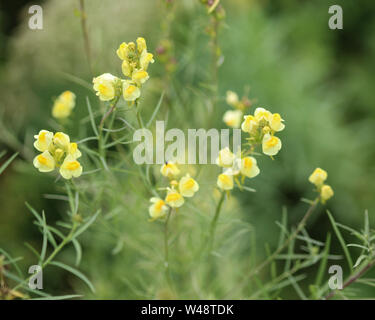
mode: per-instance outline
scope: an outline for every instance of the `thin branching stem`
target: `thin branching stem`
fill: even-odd
[[[211,222],[210,228],[209,243],[209,251],[211,251],[213,247],[214,242],[215,234],[217,223],[222,207],[225,197],[225,193],[223,190],[221,193],[221,196],[217,205],[214,216]]]
[[[41,267],[40,265],[41,269],[42,270],[48,266],[48,265],[54,258],[65,246],[67,244],[71,241],[74,235],[74,233],[78,225],[75,221],[69,233],[54,250],[49,256],[42,264]],[[24,280],[23,281],[18,283],[12,290],[13,291],[17,290],[17,289],[26,284],[27,284],[33,275],[34,274],[32,274]]]
[[[84,0],[80,0],[80,8],[81,26],[84,40],[84,44],[86,56],[91,76],[93,76],[93,72],[91,58],[91,50],[89,37],[88,33],[86,20],[87,18],[85,8]]]
[[[240,288],[242,288],[247,282],[247,280],[250,280],[256,275],[264,268],[270,264],[284,249],[288,247],[289,243],[294,240],[305,226],[307,221],[314,211],[319,202],[320,198],[321,197],[317,197],[311,204],[302,219],[299,223],[297,227],[291,235],[286,239],[282,245],[278,247],[276,251],[272,254],[265,260],[256,267],[241,281]],[[234,289],[233,289],[228,292],[226,296],[230,295]]]
[[[348,278],[343,285],[342,290],[349,286],[355,282],[359,279],[375,265],[375,259],[373,259],[363,266],[361,270],[356,273]],[[326,294],[325,300],[329,300],[330,299],[335,295],[337,291],[336,290],[332,290],[327,296]]]

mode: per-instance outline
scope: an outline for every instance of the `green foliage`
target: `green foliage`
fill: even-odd
[[[135,166],[132,160],[132,134],[138,124],[135,112],[124,102],[120,102],[101,130],[99,123],[108,107],[94,96],[81,34],[77,0],[45,2],[45,30],[36,33],[21,27],[9,42],[9,55],[0,77],[2,102],[0,128],[1,149],[16,152],[0,166],[0,200],[4,205],[0,223],[0,273],[9,287],[23,294],[1,292],[1,298],[61,299],[86,298],[165,299],[174,298],[199,299],[216,298],[289,299],[322,299],[328,296],[328,267],[333,264],[348,265],[344,271],[346,282],[356,279],[351,285],[333,296],[340,298],[361,298],[374,295],[375,279],[363,277],[374,262],[374,218],[366,212],[363,230],[360,212],[374,206],[374,119],[372,83],[374,47],[369,40],[375,35],[375,19],[363,19],[368,5],[356,6],[354,1],[343,1],[344,31],[328,30],[328,5],[324,2],[291,1],[266,4],[260,1],[223,1],[227,18],[218,32],[218,42],[224,61],[219,58],[218,88],[213,81],[211,39],[203,30],[212,22],[200,2],[182,1],[174,7],[174,19],[168,32],[159,32],[164,10],[171,10],[156,1],[116,1],[105,3],[95,0],[86,3],[94,75],[113,70],[118,76],[121,72],[115,51],[121,42],[143,36],[148,40],[149,51],[154,52],[162,37],[170,37],[177,63],[174,72],[166,74],[165,65],[157,61],[150,69],[150,79],[144,89],[140,103],[141,116],[147,128],[154,130],[155,120],[165,120],[169,127],[190,128],[223,128],[222,115],[228,109],[224,97],[227,90],[242,92],[245,86],[251,85],[250,97],[257,100],[253,107],[264,106],[283,115],[287,128],[282,132],[283,148],[277,161],[264,159],[260,175],[241,190],[237,189],[223,202],[215,226],[211,227],[220,196],[213,191],[216,182],[217,168],[209,166],[185,169],[195,170],[201,188],[196,197],[169,220],[169,271],[165,276],[163,221],[148,222],[148,200],[164,185],[157,166]],[[83,154],[84,174],[72,183],[66,183],[52,175],[42,175],[33,168],[33,137],[41,128],[64,130],[78,143]],[[317,165],[326,168],[336,196],[328,203],[327,217],[319,206],[304,225],[298,224],[314,201],[299,199],[313,196],[307,177]],[[52,99],[67,88],[77,94],[77,105],[70,120],[62,125],[51,120]],[[31,290],[27,285],[28,275],[25,271],[31,263],[43,266],[45,291]],[[211,251],[206,244],[212,229],[216,231]],[[367,36],[355,32],[358,23],[363,23]],[[25,200],[34,220],[32,224],[24,205]],[[355,38],[357,43],[351,48],[344,44]]]

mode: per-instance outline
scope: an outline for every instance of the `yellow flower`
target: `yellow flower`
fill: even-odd
[[[169,161],[164,164],[163,165],[160,170],[161,174],[166,177],[171,178],[175,177],[175,176],[179,175],[180,171],[177,166],[173,161]]]
[[[55,147],[60,148],[64,150],[68,150],[69,148],[70,143],[70,139],[68,135],[62,132],[57,132],[53,137],[53,143],[57,146]]]
[[[329,185],[323,185],[320,192],[322,203],[324,203],[329,199],[332,197],[333,197],[334,193],[332,189]]]
[[[145,50],[141,53],[141,54],[139,62],[142,69],[146,71],[149,65],[149,63],[154,63],[153,54],[149,53]]]
[[[237,128],[240,126],[242,117],[243,115],[242,111],[238,110],[230,110],[226,111],[223,117],[223,120],[226,125],[233,128]]]
[[[254,113],[255,120],[259,122],[260,121],[264,120],[268,122],[271,118],[272,116],[271,112],[263,108],[256,108],[255,112]]]
[[[46,130],[41,130],[38,135],[36,135],[33,137],[37,140],[34,142],[34,147],[39,151],[43,152],[47,150],[49,150],[48,149],[52,142],[53,137],[53,133]]]
[[[271,156],[275,155],[278,153],[282,146],[281,140],[278,137],[270,135],[268,133],[264,135],[262,142],[262,150],[264,154]]]
[[[217,159],[216,160],[216,164],[221,167],[231,167],[235,158],[235,155],[230,151],[228,147],[225,148],[219,151],[219,155]]]
[[[255,158],[250,156],[249,156],[241,159],[241,165],[240,170],[241,174],[247,177],[252,178],[258,175],[260,171],[258,165],[257,167],[257,162]]]
[[[61,119],[68,117],[71,113],[72,110],[75,106],[75,100],[76,98],[75,94],[70,91],[64,91],[55,101],[52,110],[52,115],[54,118]]]
[[[112,100],[115,96],[116,92],[115,87],[115,83],[117,79],[118,78],[114,76],[109,73],[106,73],[92,79],[94,84],[93,87],[96,92],[96,95],[100,97],[98,98],[103,101],[107,101]]]
[[[128,101],[133,101],[139,98],[140,94],[140,89],[133,83],[130,81],[126,80],[124,81],[123,82],[123,95],[125,100]]]
[[[234,176],[223,173],[218,176],[217,183],[218,187],[223,190],[232,190],[234,186],[233,179],[233,177]]]
[[[66,118],[71,114],[71,108],[68,107],[68,106],[61,102],[57,100],[56,100],[53,106],[52,111],[52,116],[57,119],[61,119]]]
[[[242,131],[249,133],[250,133],[255,129],[258,124],[254,116],[250,115],[245,115],[244,118],[244,120],[241,126]]]
[[[60,168],[60,173],[62,177],[66,179],[70,179],[73,177],[78,177],[82,174],[82,170],[83,170],[81,165],[71,154],[67,155],[63,163]]]
[[[132,67],[127,60],[124,60],[122,63],[122,70],[123,74],[127,77],[130,77],[132,73]]]
[[[75,103],[76,97],[74,93],[68,90],[66,91],[64,91],[58,98],[59,101],[63,103],[71,109],[72,109],[75,107]]]
[[[179,191],[183,197],[192,197],[196,191],[197,192],[199,190],[199,186],[197,182],[192,178],[191,178],[189,174],[187,174],[179,180]]]
[[[226,93],[226,100],[227,104],[232,106],[234,107],[238,104],[239,100],[237,93],[236,93],[232,91],[228,90]]]
[[[327,179],[328,175],[326,171],[320,168],[316,168],[313,173],[309,176],[309,180],[310,182],[318,187],[322,185],[323,185],[324,181]]]
[[[118,56],[121,60],[125,60],[127,59],[128,51],[128,44],[124,42],[123,43],[122,42],[116,52]]]
[[[148,80],[149,78],[149,76],[147,72],[143,70],[135,70],[132,75],[132,80],[138,84],[142,84]]]
[[[78,150],[78,146],[77,143],[70,143],[69,146],[69,154],[73,156],[76,160],[77,159],[82,155],[79,149]]]
[[[153,203],[149,208],[149,213],[150,217],[154,220],[162,217],[165,216],[166,213],[168,209],[167,205],[165,204],[164,200],[161,199],[156,197],[154,197],[150,199],[150,202]]]
[[[168,188],[167,197],[166,195],[165,202],[171,207],[176,208],[181,207],[184,203],[184,199],[182,195],[180,193],[173,189]]]
[[[44,151],[43,153],[35,157],[33,161],[33,165],[41,172],[49,172],[54,170],[55,166],[55,161],[49,151]]]
[[[285,121],[281,118],[280,114],[276,113],[274,114],[272,114],[272,116],[270,118],[269,124],[272,130],[277,131],[282,131],[285,127],[285,125],[281,122]]]
[[[136,41],[137,45],[137,49],[140,54],[145,50],[147,50],[147,47],[145,39],[141,37],[138,37]]]

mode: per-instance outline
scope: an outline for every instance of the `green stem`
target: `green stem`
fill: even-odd
[[[375,259],[372,259],[358,272],[350,277],[348,279],[343,285],[342,290],[344,289],[356,281],[361,277],[375,265]],[[325,298],[325,300],[328,300],[334,296],[336,292],[336,290],[332,290]]]
[[[313,201],[295,230],[276,251],[260,264],[256,267],[241,281],[240,288],[241,288],[246,284],[248,279],[250,279],[255,275],[256,275],[264,268],[272,262],[284,249],[288,247],[289,243],[297,237],[300,232],[305,226],[307,221],[314,211],[318,203],[319,203],[320,197],[318,197]],[[227,293],[226,298],[233,290],[233,289]]]
[[[168,224],[169,222],[172,209],[170,208],[167,214],[167,215],[164,226],[164,263],[165,269],[168,275],[169,261],[169,255],[168,236]]]
[[[90,43],[88,33],[86,21],[87,18],[85,10],[84,1],[85,0],[80,0],[80,9],[81,25],[84,41],[85,51],[88,63],[89,69],[91,76],[93,76],[93,72],[92,68],[91,57]]]
[[[140,128],[142,129],[143,127],[143,123],[140,113],[139,102],[138,98],[135,102],[136,106],[136,115],[139,127]]]
[[[62,241],[54,250],[41,266],[40,266],[42,270],[45,268],[62,249],[64,246],[72,240],[74,233],[77,227],[77,223],[74,223],[69,233]],[[12,291],[16,290],[20,287],[29,282],[29,281],[33,275],[31,275],[23,281],[17,284],[12,290]]]
[[[226,192],[222,191],[221,196],[217,205],[214,216],[211,222],[210,230],[209,243],[209,251],[211,251],[213,247],[215,235],[215,232],[217,223],[225,197],[225,193]]]

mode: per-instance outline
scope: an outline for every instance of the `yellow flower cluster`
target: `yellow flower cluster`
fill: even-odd
[[[82,155],[76,143],[71,143],[68,135],[62,132],[53,133],[46,130],[41,130],[38,135],[33,136],[35,137],[34,147],[42,153],[35,157],[32,164],[41,172],[48,172],[52,171],[56,168],[59,168],[59,171],[62,177],[66,179],[70,179],[73,177],[79,177],[82,173],[82,165],[76,160]]]
[[[74,93],[70,91],[63,91],[65,92],[61,93],[55,101],[52,110],[52,116],[57,119],[62,119],[66,118],[70,115],[72,110],[75,106],[75,103],[76,97]]]
[[[261,144],[263,153],[270,156],[274,156],[278,153],[282,146],[281,140],[273,134],[277,132],[281,131],[285,128],[284,121],[278,113],[273,114],[269,111],[263,108],[257,108],[254,113],[254,115],[245,115],[244,120],[241,125],[242,131],[249,133],[250,137],[247,139],[251,145]]]
[[[218,187],[222,190],[228,191],[234,189],[234,180],[241,188],[241,184],[238,178],[241,177],[242,184],[246,177],[249,178],[253,178],[258,175],[260,171],[255,158],[251,156],[238,157],[231,152],[227,146],[219,152],[219,156],[216,160],[216,164],[221,167],[226,169],[223,173],[219,175],[217,179],[217,183]]]
[[[188,174],[180,178],[178,182],[176,179],[179,174],[180,174],[180,170],[177,165],[177,164],[172,161],[168,161],[162,166],[160,171],[163,176],[168,177],[170,182],[170,186],[166,188],[167,193],[164,200],[158,197],[152,197],[150,200],[152,204],[149,208],[149,213],[152,221],[161,218],[165,216],[168,211],[172,208],[178,208],[182,206],[185,202],[185,198],[193,197],[195,193],[199,190],[199,184]]]
[[[244,109],[251,106],[251,101],[245,96],[240,100],[235,92],[231,91],[227,91],[226,102],[235,109],[225,112],[223,120],[229,126],[235,128],[241,126],[242,131],[249,133],[248,142],[245,149],[239,154],[233,154],[228,147],[221,150],[216,160],[216,164],[225,170],[217,177],[217,186],[222,190],[228,191],[234,189],[234,181],[241,189],[246,177],[251,178],[257,176],[260,172],[256,159],[252,155],[256,146],[261,144],[263,153],[272,157],[278,153],[282,146],[281,141],[274,133],[281,131],[285,128],[284,121],[278,113],[273,114],[269,111],[263,108],[257,108],[253,115],[243,115]],[[240,121],[244,118],[242,125]]]
[[[324,183],[328,176],[327,172],[324,170],[320,168],[316,168],[309,178],[309,181],[316,186],[317,190],[320,194],[320,198],[322,202],[323,203],[324,203],[332,197],[333,197],[334,193],[334,192],[330,186]]]
[[[103,74],[93,79],[94,89],[100,100],[105,101],[110,101],[122,94],[126,101],[134,101],[140,97],[142,85],[150,78],[147,71],[149,64],[154,62],[153,55],[147,51],[147,47],[145,39],[141,37],[136,39],[136,44],[132,42],[127,43],[123,42],[119,47],[116,52],[118,56],[122,61],[122,72],[127,79],[121,79],[108,73]]]
[[[251,106],[251,102],[245,95],[240,101],[238,96],[236,92],[231,91],[227,91],[226,96],[226,100],[227,104],[231,106],[235,110],[229,110],[224,113],[223,120],[226,125],[233,128],[239,128],[241,124],[241,122],[243,118],[243,113],[245,109]]]

